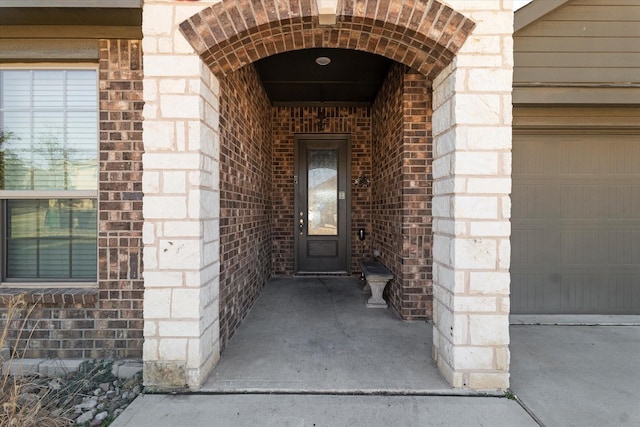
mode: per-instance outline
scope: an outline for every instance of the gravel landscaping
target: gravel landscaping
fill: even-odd
[[[113,374],[113,362],[90,360],[82,363],[76,371],[57,377],[48,377],[39,375],[3,376],[0,418],[0,425],[21,427],[40,426],[83,426],[100,427],[107,426],[143,391],[141,371],[130,378],[119,378]]]

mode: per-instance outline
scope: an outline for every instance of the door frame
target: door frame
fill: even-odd
[[[300,242],[298,230],[297,212],[299,212],[298,187],[298,160],[300,140],[305,139],[328,140],[344,140],[346,145],[346,193],[346,228],[345,232],[346,246],[346,274],[351,276],[352,268],[352,224],[351,219],[352,207],[351,163],[351,134],[345,133],[324,133],[320,134],[312,133],[296,133],[294,147],[294,214],[292,228],[294,236],[294,275],[311,275],[315,274],[328,275],[339,275],[343,272],[299,272],[299,246]]]

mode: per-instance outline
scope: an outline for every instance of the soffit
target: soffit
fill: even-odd
[[[344,49],[319,48],[292,51],[271,56],[254,62],[268,96],[274,105],[316,104],[329,105],[371,105],[393,61],[381,56],[364,52]],[[317,65],[316,59],[320,57],[327,57],[332,61],[326,66]]]

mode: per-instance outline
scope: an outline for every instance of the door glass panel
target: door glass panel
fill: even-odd
[[[308,155],[308,235],[329,235],[334,236],[338,234],[337,224],[338,204],[338,154],[336,149],[309,149]]]

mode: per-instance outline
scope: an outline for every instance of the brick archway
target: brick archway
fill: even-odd
[[[432,209],[433,251],[433,356],[444,377],[455,387],[486,390],[505,389],[509,384],[509,305],[511,149],[511,100],[513,65],[512,38],[513,12],[511,3],[500,0],[455,0],[455,11],[442,3],[450,0],[239,0],[183,1],[145,0],[143,8],[144,92],[143,130],[144,286],[144,373],[146,386],[199,388],[220,358],[220,181],[220,98],[225,94],[219,83],[253,61],[282,52],[315,47],[344,48],[379,54],[408,66],[430,80],[432,86],[433,186]]]
[[[224,0],[199,12],[180,24],[182,33],[216,76],[220,77],[265,57],[292,50],[321,47],[353,49],[381,55],[408,66],[431,78],[449,64],[475,26],[473,21],[438,1],[408,0],[401,2],[379,2],[375,0],[348,0],[338,1],[335,17],[335,24],[322,26],[317,2],[313,0],[284,1],[243,3],[232,0]]]

